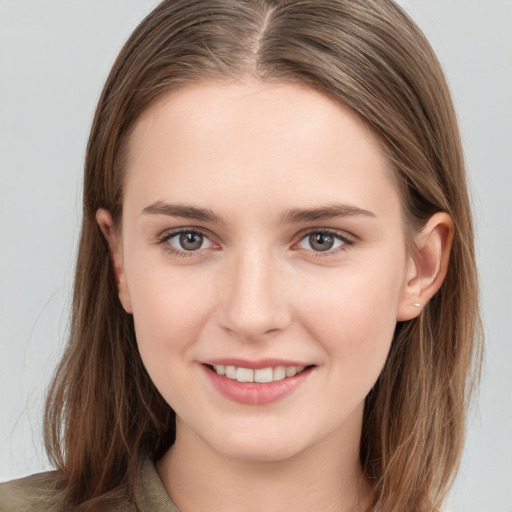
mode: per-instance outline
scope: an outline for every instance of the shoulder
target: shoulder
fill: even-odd
[[[62,502],[62,493],[58,490],[59,474],[57,471],[53,471],[33,475],[4,483],[0,483],[0,512],[26,512],[38,510],[44,510],[48,512],[54,512],[58,511]]]
[[[36,474],[0,484],[0,512],[60,512],[63,508],[62,475],[57,471]],[[149,458],[142,461],[134,484],[134,503],[128,496],[124,490],[109,496],[106,502],[101,505],[102,512],[126,512],[130,511],[147,512],[179,512],[176,506],[168,495],[159,477],[153,461]]]

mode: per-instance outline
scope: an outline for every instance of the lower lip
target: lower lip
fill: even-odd
[[[313,367],[309,367],[293,377],[288,377],[279,381],[267,383],[242,383],[224,376],[219,375],[207,365],[202,365],[208,377],[216,389],[224,396],[239,403],[249,405],[265,405],[279,400],[289,395],[303,383],[312,372]]]

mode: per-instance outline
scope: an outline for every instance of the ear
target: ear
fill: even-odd
[[[118,290],[118,295],[121,303],[126,312],[131,314],[133,313],[132,306],[128,289],[123,262],[122,248],[119,237],[115,230],[110,212],[101,208],[96,211],[96,220],[107,242],[109,247]]]
[[[431,298],[439,289],[446,277],[454,230],[453,220],[449,214],[440,212],[433,215],[422,230],[415,238],[416,251],[409,258],[406,278],[397,314],[397,321],[405,321],[417,317],[423,308]]]

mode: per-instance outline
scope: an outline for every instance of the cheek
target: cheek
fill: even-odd
[[[192,359],[191,350],[198,338],[208,318],[211,302],[205,294],[200,280],[182,277],[179,273],[155,267],[146,267],[146,271],[134,272],[130,275],[138,276],[129,283],[137,341],[142,359],[152,379],[161,392],[166,396],[166,391],[162,386],[172,388],[166,384],[169,380],[179,376],[181,367],[178,362]]]
[[[141,269],[134,269],[128,274],[135,277],[128,281],[130,297],[133,306],[135,323],[141,333],[152,333],[151,338],[168,337],[178,332],[187,337],[188,331],[193,332],[208,306],[209,301],[205,293],[201,278],[167,268],[154,265]]]
[[[314,292],[305,297],[301,307],[303,322],[310,336],[322,346],[335,375],[346,382],[352,392],[358,391],[364,395],[369,391],[378,377],[385,363],[391,344],[396,324],[397,310],[401,294],[403,278],[399,272],[393,273],[383,267],[381,272],[376,268],[372,271],[358,271],[354,268],[340,279],[320,288],[312,288]]]
[[[178,288],[178,284],[167,281],[167,287],[158,286],[148,280],[143,286],[137,288],[133,303],[133,315],[138,348],[143,363],[153,383],[168,404],[175,410],[186,410],[188,400],[200,400],[196,396],[191,373],[187,369],[192,359],[193,347],[202,329],[201,312],[201,305],[190,287]]]

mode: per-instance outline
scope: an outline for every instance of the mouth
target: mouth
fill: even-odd
[[[306,365],[301,361],[266,359],[251,361],[230,358],[226,359],[212,360],[201,363],[206,375],[213,386],[221,395],[233,401],[247,405],[258,406],[276,402],[290,395],[298,388],[304,385],[311,377],[315,373],[316,365]]]
[[[294,377],[304,371],[309,366],[269,366],[264,368],[254,369],[240,366],[226,365],[206,365],[218,375],[242,383],[257,383],[266,384],[281,381],[288,378]]]

